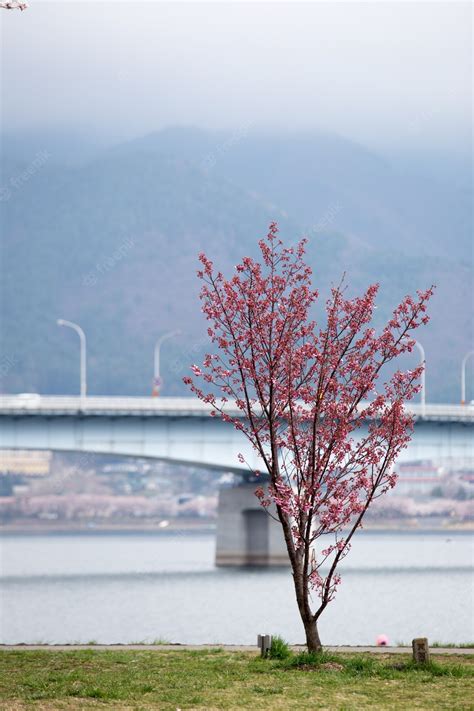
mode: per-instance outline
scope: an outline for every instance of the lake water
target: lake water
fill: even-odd
[[[305,640],[297,612],[289,569],[254,570],[242,569],[217,569],[214,565],[215,538],[211,535],[132,535],[80,534],[76,535],[5,536],[1,544],[0,635],[1,643],[89,643],[133,643],[158,639],[183,643],[227,643],[254,644],[258,632],[279,634],[293,644]],[[474,640],[473,540],[467,533],[360,533],[342,569],[343,579],[336,598],[323,615],[319,629],[324,644],[373,644],[378,634],[387,634],[391,642],[410,642],[413,637],[426,636],[432,641],[464,643]]]

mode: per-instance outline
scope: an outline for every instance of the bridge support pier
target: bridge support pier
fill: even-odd
[[[280,524],[269,516],[261,506],[254,493],[257,486],[255,482],[242,484],[232,488],[222,488],[219,493],[216,546],[216,566],[285,566],[289,564],[285,543]]]

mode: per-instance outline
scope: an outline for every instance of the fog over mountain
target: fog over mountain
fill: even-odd
[[[255,253],[257,239],[265,234],[270,221],[278,220],[283,238],[293,242],[305,234],[309,237],[308,256],[322,295],[346,270],[352,294],[376,280],[382,284],[377,319],[379,324],[404,293],[436,283],[438,288],[431,307],[432,321],[420,336],[427,353],[428,400],[459,401],[459,362],[472,343],[472,220],[469,179],[460,172],[456,184],[439,174],[427,179],[406,164],[331,133],[262,133],[249,127],[237,131],[219,132],[183,127],[170,128],[106,148],[83,137],[47,133],[4,135],[2,193],[2,390],[9,392],[73,393],[78,387],[78,350],[75,336],[56,327],[57,317],[78,321],[87,333],[89,353],[89,385],[91,394],[149,394],[151,385],[153,344],[159,335],[169,329],[180,328],[184,333],[163,348],[164,395],[185,393],[181,378],[205,350],[205,331],[197,295],[197,253],[204,249],[227,274],[244,254]]]
[[[96,132],[107,141],[123,140],[172,125],[196,125],[215,130],[237,131],[250,123],[256,130],[294,133],[327,130],[379,150],[462,155],[471,140],[472,114],[472,4],[468,2],[329,2],[318,0],[311,2],[118,2],[111,0],[86,2],[34,0],[26,13],[1,13],[2,53],[2,126],[7,131],[53,127],[60,131],[74,124]]]

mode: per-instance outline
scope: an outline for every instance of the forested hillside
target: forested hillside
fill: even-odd
[[[178,327],[184,334],[163,346],[164,395],[185,392],[181,382],[188,363],[197,360],[204,349],[204,331],[197,294],[197,252],[204,250],[228,272],[245,253],[253,253],[270,220],[278,221],[284,238],[293,242],[305,233],[309,239],[308,253],[321,294],[345,271],[352,292],[375,280],[381,282],[379,321],[405,292],[437,283],[438,289],[432,305],[432,322],[420,337],[426,347],[428,400],[458,401],[460,360],[472,342],[472,245],[468,185],[465,189],[412,176],[358,145],[333,136],[263,137],[253,133],[220,134],[188,129],[171,129],[111,148],[87,151],[67,161],[67,149],[37,140],[37,150],[47,150],[48,158],[26,179],[20,178],[31,163],[35,148],[21,151],[19,140],[4,151],[2,185],[9,188],[2,198],[2,291],[1,316],[3,392],[74,393],[78,388],[78,347],[76,334],[56,327],[57,317],[79,322],[87,333],[89,389],[91,394],[148,394],[151,386],[153,346],[159,334]]]

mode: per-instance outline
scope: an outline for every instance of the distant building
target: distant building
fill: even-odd
[[[51,466],[52,453],[48,451],[38,450],[0,450],[0,496],[11,496],[28,492],[28,480],[35,478],[42,478],[49,475]]]
[[[49,475],[52,458],[52,453],[48,451],[38,450],[0,450],[0,475],[18,475],[24,477],[43,477]]]
[[[413,494],[422,494],[429,495],[435,486],[439,485],[441,477],[445,474],[444,469],[435,465],[431,460],[417,460],[413,461],[401,462],[396,465],[395,469],[398,475],[398,479],[395,491],[396,495]]]

